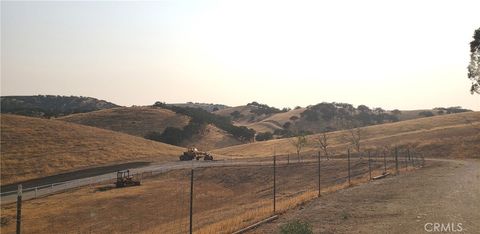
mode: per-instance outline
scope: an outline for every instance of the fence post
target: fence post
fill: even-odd
[[[320,164],[321,158],[321,153],[322,152],[318,151],[318,197],[322,196],[321,195],[321,172],[320,174],[321,170]]]
[[[372,152],[368,151],[368,161],[369,175],[369,180],[372,180],[371,169],[371,153]]]
[[[415,154],[413,150],[412,149],[411,156],[411,161],[413,169],[415,169]]]
[[[396,146],[394,152],[395,161],[396,175],[400,174],[399,173],[398,162],[398,150]]]
[[[383,151],[384,165],[384,172],[385,174],[387,169],[386,160],[386,153],[384,149]]]
[[[194,175],[194,170],[192,167],[191,171],[190,186],[190,200],[189,223],[189,233],[192,234],[193,232],[193,189],[194,181],[193,183]]]
[[[408,156],[409,152],[408,154],[409,150],[407,147],[407,155],[406,153],[404,159],[405,157],[405,168],[407,172],[408,170]]]
[[[20,184],[19,186],[18,184],[17,197],[17,206],[16,223],[16,234],[20,234],[21,232],[21,222],[22,198],[22,184]]]
[[[273,192],[273,214],[277,213],[276,212],[276,156],[274,152],[273,161]]]
[[[288,166],[290,162],[289,158],[290,160],[290,153],[288,153],[287,158],[287,162]]]
[[[37,198],[37,195],[38,187],[35,187],[35,198]]]
[[[351,184],[350,175],[351,177],[350,170],[350,149],[347,149],[347,153],[348,169],[348,184],[351,185]]]

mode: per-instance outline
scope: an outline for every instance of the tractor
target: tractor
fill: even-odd
[[[192,160],[194,159],[199,160],[202,158],[205,160],[213,160],[213,156],[207,152],[200,151],[196,148],[187,148],[189,149],[185,152],[179,157],[181,161],[187,161]]]
[[[131,176],[129,170],[125,170],[127,171],[117,171],[117,179],[115,183],[116,187],[118,188],[132,186],[138,186],[141,184],[140,181],[134,179],[132,175]]]

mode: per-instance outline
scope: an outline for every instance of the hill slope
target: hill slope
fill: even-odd
[[[64,96],[46,95],[38,95],[36,96],[4,96],[0,98],[1,102],[1,112],[28,116],[43,117],[61,116],[76,113],[88,112],[98,110],[118,107],[118,105],[105,101],[89,97]]]
[[[151,132],[162,133],[168,127],[181,129],[188,124],[191,118],[185,115],[179,114],[167,109],[156,107],[145,106],[147,107],[122,107],[85,113],[75,114],[59,118],[60,120],[120,132],[144,138]],[[236,139],[230,134],[210,124],[202,126],[200,132],[192,136],[192,138],[181,142],[179,145],[187,147],[195,146],[203,150],[207,150],[241,144],[242,142]]]
[[[480,158],[480,116],[480,112],[468,112],[464,113],[443,115],[438,116],[377,125],[360,128],[362,132],[362,139],[361,143],[363,149],[376,147],[412,144],[417,144],[419,149],[426,153],[426,156],[438,157],[473,158]],[[295,149],[290,142],[292,138],[287,138],[224,148],[213,151],[214,153],[222,155],[243,157],[252,156],[271,156],[275,145],[277,154],[283,154],[294,153]],[[349,141],[349,131],[337,131],[328,133],[330,148],[333,151],[344,153],[348,147],[351,147]],[[319,137],[319,134],[307,136],[308,144],[302,152],[314,153],[319,150],[315,139]]]
[[[30,179],[42,177],[87,167],[142,160],[152,160],[159,161],[176,160],[184,149],[179,147],[156,142],[133,136],[116,132],[61,121],[2,114],[1,119],[1,171],[2,185]]]
[[[163,132],[168,127],[182,128],[187,125],[190,120],[188,116],[181,115],[167,109],[147,107],[120,107],[106,110],[103,110],[86,113],[75,114],[66,116],[58,119],[64,121],[101,128],[124,133],[141,137],[145,137],[150,132]]]

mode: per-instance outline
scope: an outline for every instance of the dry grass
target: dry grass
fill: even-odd
[[[36,178],[57,174],[63,172],[95,166],[142,160],[156,160],[161,161],[176,160],[184,149],[182,148],[148,140],[121,133],[55,120],[42,119],[2,114],[1,119],[1,185]]]
[[[213,125],[209,124],[204,127],[200,133],[200,134],[192,136],[192,138],[181,143],[181,145],[187,147],[196,147],[204,151],[230,146],[242,144],[242,142],[238,140],[230,134],[225,131],[220,129]]]
[[[271,200],[262,200],[264,201],[255,202],[253,206],[257,208],[248,210],[233,217],[228,217],[219,222],[214,223],[201,228],[195,232],[199,234],[218,233],[232,233],[254,223],[262,220],[273,215]],[[291,197],[282,198],[277,201],[275,214],[281,214],[296,207],[304,205],[305,203],[318,198],[318,190],[309,190]],[[329,186],[320,190],[322,195],[335,192],[342,189],[363,184],[370,181],[368,173],[351,180],[351,183],[346,182]],[[413,169],[408,170],[402,168],[398,171],[403,174],[406,173],[413,173]],[[372,175],[380,175],[384,170],[377,170],[372,171]],[[394,174],[394,170],[387,171]],[[154,229],[159,231],[163,229]]]
[[[188,233],[189,185],[189,170],[179,170],[142,180],[142,186],[119,189],[98,189],[106,186],[85,187],[37,199],[23,202],[24,233],[83,233],[92,231],[96,233]],[[195,173],[194,226],[194,233],[229,233],[273,215],[271,178],[272,168],[266,167],[222,167],[220,168],[197,168]],[[317,197],[316,184],[316,163],[283,165],[277,169],[277,213],[282,213]],[[346,176],[346,161],[331,160],[323,162],[322,195],[348,187],[346,179],[336,180]],[[15,204],[2,206],[2,218],[6,218],[10,221],[2,228],[2,233],[13,233],[15,226]],[[351,174],[358,175],[352,178],[352,185],[368,182],[368,176],[365,172],[366,166],[364,159],[361,166],[354,161]],[[379,174],[383,171],[378,169],[371,174]]]
[[[362,148],[368,148],[382,146],[386,146],[416,144],[420,150],[431,156],[440,157],[473,158],[480,158],[480,146],[478,143],[480,140],[479,128],[480,130],[480,112],[467,112],[469,113],[452,114],[404,121],[400,122],[377,125],[362,128],[363,134]],[[279,139],[263,142],[259,142],[224,148],[212,151],[217,154],[235,157],[259,157],[272,155],[274,145],[278,154],[286,154],[295,152],[294,147],[290,144],[289,139]],[[349,145],[349,135],[348,131],[336,131],[328,134],[331,148],[334,151],[339,151],[343,152]],[[309,144],[304,150],[306,152],[318,151],[318,147],[315,143],[315,139],[319,135],[311,135],[307,137]],[[474,126],[468,123],[465,118],[470,120]]]
[[[137,136],[142,137],[153,131],[161,133],[168,127],[182,128],[187,125],[191,118],[178,114],[170,110],[153,107],[121,107],[109,109],[96,111],[92,112],[75,114],[66,116],[58,119],[65,121],[115,131]]]
[[[70,115],[59,119],[65,121],[124,133],[140,137],[144,137],[149,133],[155,131],[161,133],[168,127],[182,128],[189,123],[190,117],[176,113],[170,110],[156,107],[122,107],[117,108]],[[181,143],[180,145],[186,147],[196,146],[202,150],[208,150],[241,144],[242,142],[233,137],[232,135],[212,125],[207,125],[196,135],[192,136],[192,138]]]

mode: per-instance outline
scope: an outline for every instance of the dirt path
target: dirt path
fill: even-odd
[[[277,233],[280,225],[294,219],[299,219],[307,221],[313,225],[314,233],[441,233],[440,230],[434,232],[434,223],[450,225],[450,233],[460,231],[459,224],[464,233],[480,233],[480,161],[476,160],[460,161],[448,160],[430,161],[428,166],[413,173],[392,177],[325,195],[321,198],[296,209],[288,212],[275,221],[260,227],[250,233]]]

